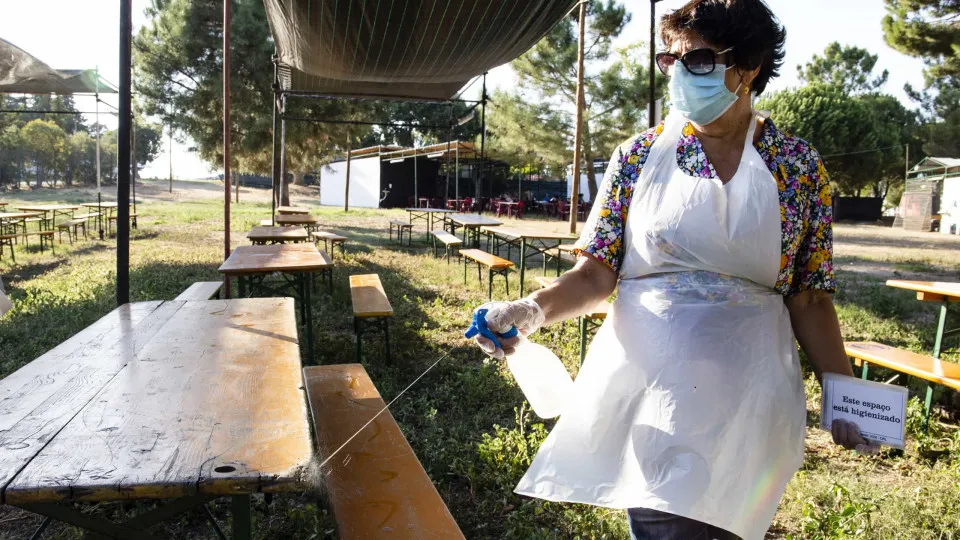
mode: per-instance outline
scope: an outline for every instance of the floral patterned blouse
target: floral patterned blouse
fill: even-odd
[[[782,236],[780,269],[775,289],[785,296],[812,289],[836,292],[832,258],[832,202],[829,177],[817,151],[803,139],[785,135],[767,118],[760,138],[754,145],[776,180],[779,187]],[[654,142],[665,127],[661,124],[623,143],[614,153],[581,237],[576,244],[575,252],[589,254],[618,272],[625,254],[625,247],[622,240],[633,189]],[[680,169],[691,176],[713,178],[717,175],[691,125],[687,123],[677,144],[677,161]]]

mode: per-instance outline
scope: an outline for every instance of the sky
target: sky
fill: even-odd
[[[882,91],[898,97],[908,108],[916,108],[903,91],[905,82],[917,87],[923,86],[922,61],[899,53],[885,44],[880,23],[885,13],[883,0],[766,0],[787,30],[786,57],[780,77],[768,83],[768,92],[799,85],[796,66],[808,61],[833,41],[864,48],[879,56],[875,71],[889,70],[889,79]],[[115,0],[48,0],[28,2],[0,0],[3,15],[0,19],[0,36],[55,68],[62,69],[99,68],[101,75],[114,84],[119,83],[119,3]],[[627,6],[633,18],[615,44],[620,46],[649,38],[649,3],[644,0],[622,0]],[[173,141],[172,157],[174,176],[178,178],[194,178],[211,174],[208,166],[189,151],[189,141],[185,144]],[[508,64],[490,71],[488,78],[488,88],[510,88],[517,80]],[[146,177],[167,177],[170,160],[166,142],[162,154],[140,174]],[[133,19],[134,31],[148,21],[144,12],[150,0],[133,0]],[[682,7],[684,0],[665,0],[657,4],[657,15]],[[95,103],[93,98],[76,99],[79,110],[93,112]],[[115,117],[101,113],[101,122],[111,129],[116,127]],[[469,97],[480,93],[478,84],[464,94]],[[103,97],[104,101],[116,105],[116,95]],[[88,124],[94,123],[94,114],[85,115]]]

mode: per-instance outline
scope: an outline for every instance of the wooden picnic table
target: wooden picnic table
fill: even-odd
[[[309,233],[316,229],[320,222],[320,219],[316,216],[308,214],[282,214],[275,217],[275,225],[299,225],[305,227]]]
[[[517,207],[518,209],[519,202],[513,201],[496,201],[497,207],[498,215],[506,213],[508,217],[513,216],[516,212]]]
[[[278,206],[276,209],[279,214],[310,214],[310,209],[305,207],[285,206]]]
[[[39,212],[42,214],[41,218],[44,223],[50,220],[51,226],[55,226],[57,216],[64,217],[69,219],[73,219],[74,211],[80,207],[76,205],[60,205],[55,204],[51,205],[32,205],[18,206],[17,208],[24,212]],[[47,216],[52,212],[52,219]]]
[[[426,234],[429,235],[433,228],[437,218],[436,215],[438,214],[443,224],[441,228],[447,229],[447,215],[457,212],[453,210],[427,207],[422,208],[406,208],[405,210],[408,212],[409,222],[412,226],[415,220],[423,220],[427,226]]]
[[[450,227],[451,234],[456,234],[456,228],[459,227],[463,228],[463,237],[464,247],[466,248],[479,246],[479,228],[485,226],[498,226],[503,224],[500,221],[477,214],[454,213],[446,216]],[[471,239],[470,246],[467,241],[468,233]]]
[[[102,214],[97,217],[97,221],[100,238],[102,241],[104,237],[103,226],[104,221],[102,213],[106,212],[108,220],[118,208],[118,203],[110,201],[99,201],[101,202],[81,203],[81,206],[88,208],[95,209],[97,213]],[[129,203],[128,206],[132,206]]]
[[[23,221],[30,218],[40,217],[44,214],[40,212],[0,212],[0,234],[11,234],[7,232],[7,228],[13,228],[13,234],[17,234],[16,229],[19,224]],[[26,231],[25,222],[24,224],[24,234]]]
[[[291,294],[300,300],[301,319],[305,327],[307,338],[307,355],[312,363],[313,357],[311,290],[315,284],[314,275],[319,274],[328,278],[328,290],[332,293],[332,276],[333,260],[324,252],[311,243],[288,244],[241,246],[235,249],[219,268],[219,272],[230,278],[237,278],[239,297],[245,297],[256,293],[279,294]],[[279,284],[268,282],[264,279],[274,273],[279,273],[283,279]]]
[[[159,522],[223,496],[232,497],[233,537],[246,540],[251,537],[250,494],[301,491],[302,472],[311,460],[312,446],[302,379],[293,300],[268,298],[233,300],[145,302],[125,304],[0,382],[0,492],[3,502],[47,517],[41,529],[52,519],[72,524],[101,537],[124,538],[154,538],[145,531]],[[124,501],[134,499],[174,499],[120,524],[80,510],[79,502]]]
[[[258,226],[252,228],[248,233],[247,237],[254,245],[271,244],[281,244],[289,242],[294,243],[307,241],[309,237],[309,233],[303,227],[297,226],[283,226],[279,227],[265,226]]]
[[[933,357],[939,359],[942,349],[943,339],[960,333],[960,328],[946,330],[946,324],[949,313],[949,304],[960,302],[960,282],[941,282],[898,280],[887,280],[886,285],[891,287],[915,291],[918,300],[941,303],[933,353]]]
[[[507,258],[510,258],[511,247],[517,247],[520,255],[518,262],[520,277],[520,295],[522,298],[524,291],[524,279],[527,260],[538,255],[546,257],[546,252],[558,249],[562,242],[568,242],[577,238],[573,235],[564,233],[547,232],[529,228],[504,227],[500,226],[495,227],[483,226],[479,230],[487,235],[488,243],[487,250],[493,243],[493,253],[499,255],[500,247],[505,244],[508,249]],[[559,273],[559,257],[558,259],[558,275]]]

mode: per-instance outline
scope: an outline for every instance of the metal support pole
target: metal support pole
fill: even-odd
[[[224,185],[224,260],[228,259],[231,251],[230,230],[231,232],[230,199],[230,148],[231,144],[230,121],[230,0],[223,0],[223,59],[222,70],[223,85],[222,89],[223,97],[223,151]],[[224,275],[224,289],[226,297],[230,298],[230,279]]]
[[[349,212],[349,198],[350,176],[351,156],[352,150],[349,137],[348,139],[347,155],[346,164],[345,191],[344,212]]]
[[[96,138],[96,181],[98,194],[101,191],[101,173],[100,150],[100,135],[99,112],[99,95],[97,91],[95,95],[96,103],[96,118],[95,122]],[[100,82],[99,75],[97,69],[97,88],[99,88]],[[101,240],[103,239],[101,233]]]
[[[459,148],[460,144],[458,140],[456,142],[456,149],[455,176],[456,180],[455,189],[455,198],[457,201],[458,211],[459,209],[459,184],[460,180],[459,169]]]
[[[578,53],[577,88],[576,116],[574,150],[574,156],[572,172],[572,187],[569,212],[570,233],[576,232],[579,203],[581,144],[584,98],[584,50],[586,3],[581,3],[579,10],[579,30]]]
[[[650,0],[650,30],[649,51],[648,82],[649,88],[648,123],[650,128],[654,128],[655,116],[655,60],[655,7],[657,0]],[[581,42],[583,34],[581,30]]]
[[[414,203],[413,207],[419,208],[418,185],[418,181],[417,172],[418,174],[417,165],[417,155],[416,142],[414,142],[414,153],[413,157],[414,171]]]
[[[136,153],[136,132],[135,117],[132,117],[131,122],[131,154],[132,174],[131,172],[132,180],[132,192],[133,214],[136,214],[136,190],[137,174],[138,170]]]
[[[454,121],[453,106],[451,103],[450,114],[450,126],[447,139],[445,162],[445,171],[446,187],[445,191],[444,204],[443,208],[447,208],[446,204],[449,199],[449,184],[450,176],[449,172],[450,158],[450,146],[453,135]]]
[[[282,93],[280,103],[281,114],[280,127],[280,162],[278,191],[278,205],[285,205],[289,203],[289,200],[284,200],[283,196],[285,192],[284,187],[286,186],[287,178],[285,143],[286,121],[282,118],[286,111],[286,97]]]
[[[116,298],[118,306],[129,303],[129,212],[131,159],[131,52],[132,30],[132,0],[121,0],[120,5],[119,82],[118,168],[117,204],[117,283]]]
[[[486,133],[485,124],[485,111],[487,99],[486,80],[486,73],[483,73],[483,79],[481,105],[481,153],[480,158],[479,183],[479,189],[477,190],[478,214],[482,213],[483,205],[482,194],[484,177],[485,145],[485,137]],[[582,10],[583,4],[580,5]]]
[[[271,215],[272,225],[275,225],[275,220],[280,169],[280,153],[278,131],[279,133],[281,111],[280,110],[278,66],[278,57],[275,53],[273,57],[274,67],[273,102],[272,159],[272,197]]]
[[[172,123],[169,127],[169,142],[168,149],[169,171],[169,193],[173,194],[172,193],[173,183],[172,155],[172,134],[173,130]]]

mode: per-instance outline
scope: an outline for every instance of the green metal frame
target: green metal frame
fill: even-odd
[[[390,317],[386,316],[378,317],[354,317],[354,326],[356,337],[356,363],[362,363],[362,335],[371,328],[377,328],[384,334],[385,354],[386,362],[391,363],[389,328],[389,321]]]
[[[464,285],[467,285],[467,267],[472,260],[477,265],[478,275],[478,280],[482,285],[482,267],[486,266],[488,270],[488,299],[492,301],[492,289],[493,277],[496,275],[500,275],[504,277],[506,290],[506,293],[509,297],[509,278],[508,278],[510,267],[499,269],[495,269],[473,260],[467,257],[462,257],[464,265]]]

